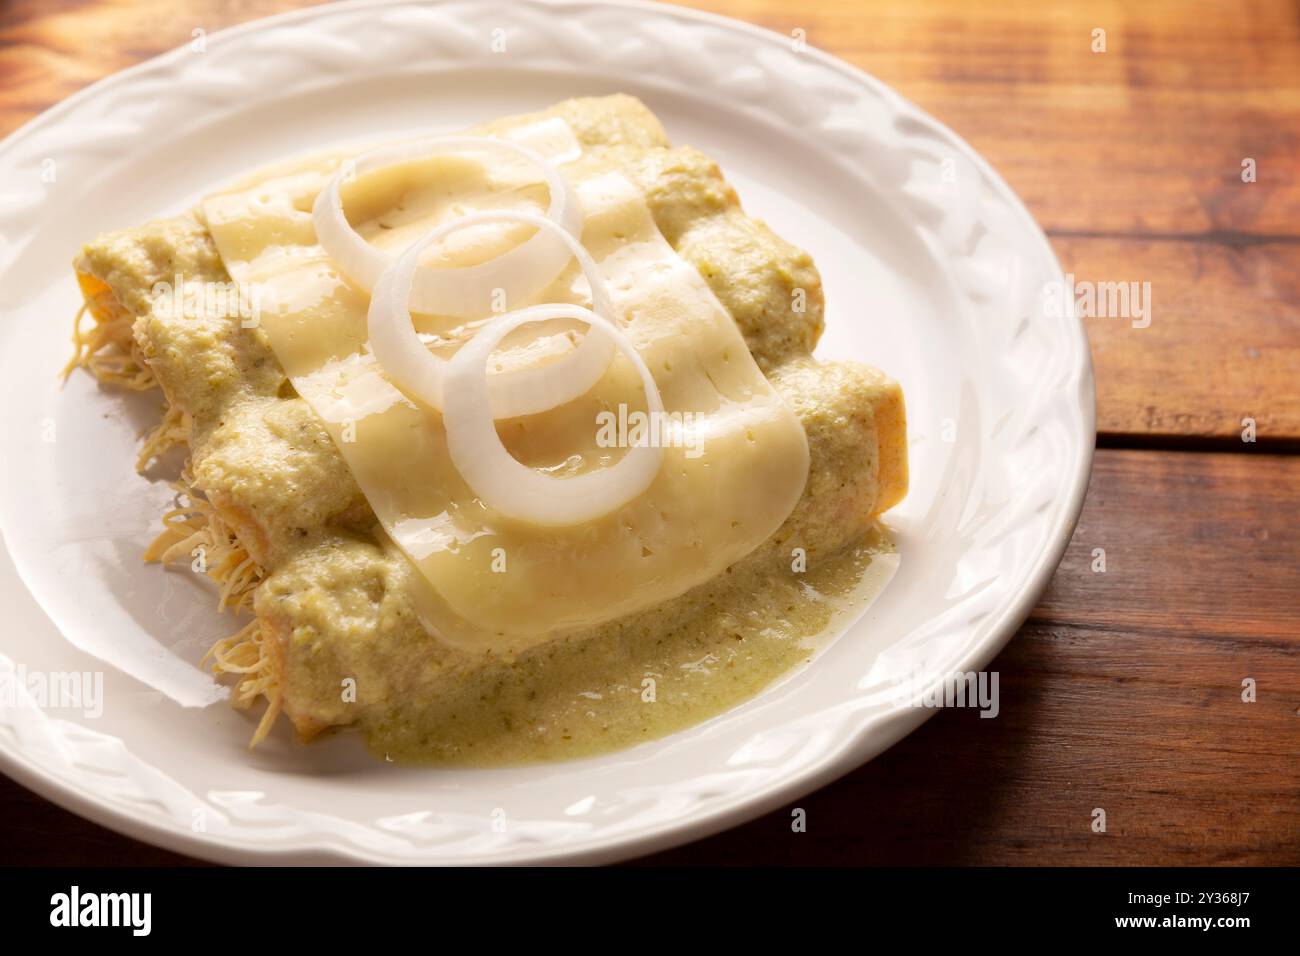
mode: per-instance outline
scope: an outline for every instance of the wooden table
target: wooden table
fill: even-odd
[[[1064,562],[1029,621],[993,666],[1001,675],[1001,716],[981,721],[973,711],[944,711],[880,759],[798,803],[807,811],[807,833],[793,834],[788,809],[646,863],[1300,864],[1300,440],[1300,9],[1295,2],[965,2],[961,0],[703,0],[698,5],[789,34],[792,30],[883,79],[967,138],[1008,179],[1046,230],[1066,269],[1083,282],[1150,282],[1153,320],[1145,329],[1115,317],[1088,320],[1097,377],[1099,448],[1085,510]],[[188,41],[195,27],[212,30],[300,4],[287,0],[12,0],[0,9],[0,136],[96,78]],[[113,834],[0,781],[0,863],[181,863],[185,859]],[[1093,809],[1106,810],[1107,832],[1092,832]],[[1106,572],[1092,570],[1095,548],[1105,548]],[[1255,420],[1256,442],[1241,439],[1246,418]],[[1242,701],[1245,680],[1255,681],[1256,702]],[[1094,52],[1096,29],[1105,30],[1106,52]],[[1245,161],[1254,160],[1255,182],[1242,181]]]

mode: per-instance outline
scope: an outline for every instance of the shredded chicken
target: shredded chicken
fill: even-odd
[[[154,373],[142,356],[133,336],[134,317],[117,302],[108,286],[92,277],[78,274],[85,300],[74,321],[72,338],[74,353],[63,370],[65,380],[76,367],[84,368],[102,382],[136,391],[146,391],[158,385]],[[83,320],[88,312],[94,323],[87,328]]]

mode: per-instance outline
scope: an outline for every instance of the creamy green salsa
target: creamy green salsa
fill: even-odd
[[[362,724],[372,751],[395,762],[490,765],[579,758],[634,745],[692,726],[742,703],[783,675],[807,662],[876,596],[896,567],[896,553],[884,530],[874,525],[857,545],[795,571],[798,554],[727,574],[657,609],[623,620],[581,640],[544,645],[511,661],[497,661],[437,688],[420,700],[402,702]]]

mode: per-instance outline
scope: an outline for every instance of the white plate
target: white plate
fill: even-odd
[[[220,33],[100,82],[49,111],[0,144],[0,336],[6,468],[0,481],[0,593],[8,618],[0,636],[0,684],[26,674],[103,671],[104,712],[0,705],[0,766],[20,783],[97,822],[178,851],[227,862],[434,862],[609,861],[694,839],[765,812],[835,778],[892,745],[932,713],[899,700],[897,685],[917,675],[983,669],[1013,633],[1050,577],[1073,530],[1089,472],[1094,435],[1093,385],[1085,333],[1071,312],[1048,309],[1044,292],[1063,277],[1045,238],[1007,185],[959,138],[877,81],[792,39],[712,16],[648,4],[471,2],[318,6]],[[609,757],[506,770],[419,770],[378,764],[349,736],[302,748],[280,739],[250,755],[244,746],[249,727],[194,662],[210,641],[230,630],[195,577],[139,563],[168,491],[132,474],[137,437],[155,414],[150,403],[98,390],[85,374],[56,387],[78,298],[68,263],[89,236],[185,208],[208,187],[242,168],[328,143],[404,130],[453,128],[576,95],[620,91],[640,95],[663,120],[674,142],[698,145],[720,161],[749,209],[816,257],[830,304],[821,356],[854,357],[882,367],[903,382],[910,420],[912,491],[891,517],[903,565],[881,600],[817,660],[742,707],[689,731]]]

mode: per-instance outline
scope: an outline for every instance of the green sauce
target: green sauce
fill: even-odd
[[[896,551],[882,528],[874,524],[860,541],[836,555],[822,558],[796,574],[791,555],[726,574],[659,608],[615,622],[577,639],[544,645],[509,661],[494,661],[468,674],[457,672],[418,700],[400,702],[360,720],[370,747],[378,755],[395,762],[491,766],[586,757],[653,740],[704,721],[751,698],[781,676],[808,662],[878,595],[896,567]]]

